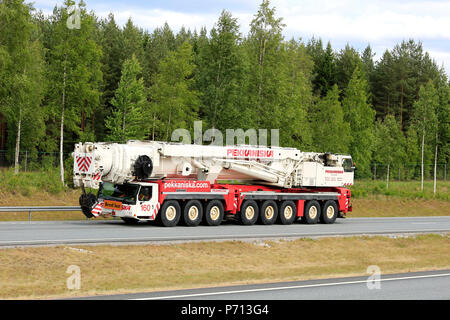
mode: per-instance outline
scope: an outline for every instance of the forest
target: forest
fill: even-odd
[[[118,25],[112,13],[105,19],[88,10],[86,2],[66,0],[62,6],[56,6],[51,15],[45,15],[22,0],[0,0],[0,150],[4,150],[11,165],[20,171],[19,152],[26,150],[29,161],[38,161],[39,155],[52,152],[61,154],[58,163],[62,175],[73,160],[70,156],[76,142],[105,141],[125,142],[129,139],[171,141],[171,134],[177,127],[193,131],[194,121],[201,120],[204,128],[227,129],[279,129],[279,146],[299,148],[303,151],[326,152],[351,154],[357,166],[356,176],[360,178],[372,178],[374,163],[396,167],[403,180],[421,176],[421,164],[425,164],[425,177],[433,176],[433,164],[447,164],[449,159],[450,83],[444,68],[436,63],[424,49],[419,39],[406,39],[385,51],[377,61],[370,45],[360,52],[349,44],[339,51],[319,38],[304,39],[300,38],[285,39],[283,35],[284,23],[268,0],[263,0],[253,17],[248,34],[242,34],[238,20],[225,7],[211,29],[173,31],[167,23],[154,30],[144,30],[129,19],[123,27]]]

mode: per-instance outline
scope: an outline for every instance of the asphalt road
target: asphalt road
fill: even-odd
[[[381,218],[356,218],[338,219],[334,224],[328,225],[322,224],[310,225],[298,223],[291,225],[276,225],[266,226],[262,225],[246,226],[228,222],[223,225],[216,227],[201,226],[195,227],[180,226],[168,228],[142,223],[135,225],[126,225],[120,220],[100,220],[33,222],[0,222],[0,246],[48,245],[61,244],[124,243],[206,240],[222,240],[245,239],[295,238],[325,236],[338,236],[370,234],[428,233],[450,232],[450,216],[436,217]]]
[[[253,300],[381,300],[450,300],[450,270],[441,270],[437,271],[431,271],[382,275],[376,279],[367,276],[300,281],[272,283],[219,287],[155,292],[102,296],[86,297],[80,299],[109,300],[200,300],[234,300],[238,301]]]

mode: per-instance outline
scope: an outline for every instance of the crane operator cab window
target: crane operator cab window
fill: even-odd
[[[98,196],[99,199],[120,201],[120,202],[128,204],[136,204],[136,197],[139,189],[139,185],[133,184],[115,184],[106,182],[101,184],[99,189]]]
[[[148,201],[151,199],[152,193],[152,187],[150,186],[142,186],[140,190],[139,195],[138,197],[139,201],[143,202]]]
[[[351,158],[344,158],[342,162],[342,166],[343,166],[345,172],[353,172],[355,168],[353,165],[353,162]]]

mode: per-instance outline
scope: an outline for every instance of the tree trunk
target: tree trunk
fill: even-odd
[[[216,88],[215,92],[214,109],[212,125],[214,129],[215,127],[216,129],[217,106],[218,108],[218,92],[220,89],[220,79],[221,65],[221,61],[219,61],[219,65],[218,72],[216,78]]]
[[[169,130],[171,123],[171,109],[169,113],[167,128],[166,131],[166,136],[165,141],[168,141],[169,131]]]
[[[258,110],[259,114],[257,122],[257,126],[259,127],[261,123],[260,119],[263,114],[262,105],[262,89],[264,73],[264,60],[265,58],[266,40],[264,36],[264,40],[261,40],[262,44],[262,48],[260,47],[261,52],[260,50],[259,65],[259,79],[258,90]]]
[[[376,180],[376,162],[374,165],[374,180]]]
[[[423,132],[422,139],[421,159],[421,190],[423,193],[424,176],[424,146],[425,132]]]
[[[122,131],[122,143],[125,143],[125,138],[126,122],[126,114],[127,113],[123,112]]]
[[[63,151],[64,123],[65,103],[65,99],[66,79],[66,59],[64,62],[63,88],[62,99],[61,125],[60,130],[60,169],[61,181],[64,186],[64,170]]]
[[[21,110],[19,110],[19,118],[18,125],[16,142],[15,157],[15,173],[17,176],[19,169],[19,160],[20,146],[21,128]]]
[[[437,161],[438,145],[438,135],[436,132],[436,138],[435,155],[434,172],[434,194],[436,194],[436,184],[437,168]]]
[[[171,102],[169,110],[168,121],[166,131],[166,137],[165,141],[169,141],[168,139],[169,135],[169,131],[171,123],[171,118],[172,110],[174,102],[173,103],[174,98],[172,96],[171,101]]]
[[[386,189],[388,189],[389,185],[389,179],[390,169],[390,165],[388,162],[387,168],[387,172],[386,185]]]
[[[154,142],[155,136],[155,129],[156,115],[154,111],[153,115],[153,119],[152,134],[152,139]]]
[[[5,147],[6,129],[6,120],[3,114],[1,112],[0,115],[0,139],[1,137],[0,146],[0,150],[3,150]]]
[[[81,132],[83,132],[84,134],[85,130],[85,112],[83,109],[81,112]]]
[[[400,129],[403,130],[403,113],[404,95],[404,86],[403,82],[404,80],[404,76],[402,73],[401,89],[401,93],[400,110],[400,122],[399,120]]]

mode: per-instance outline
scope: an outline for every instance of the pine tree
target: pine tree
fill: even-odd
[[[377,113],[377,118],[383,118],[389,114],[395,114],[395,105],[394,92],[395,80],[393,68],[393,58],[390,52],[386,50],[377,65],[373,75],[373,85],[372,90],[374,107]]]
[[[396,45],[391,51],[386,51],[380,61],[377,65],[374,74],[374,84],[373,88],[374,100],[374,106],[380,116],[388,114],[394,114],[399,120],[400,127],[404,130],[407,128],[413,113],[413,102],[418,99],[420,86],[425,84],[430,80],[437,81],[440,74],[435,62],[431,60],[428,54],[423,52],[422,44],[409,40]]]
[[[363,70],[363,64],[360,56],[358,52],[354,48],[347,44],[344,49],[343,49],[337,54],[336,61],[336,77],[337,83],[339,87],[342,92],[347,88],[349,82],[352,77],[354,72],[357,67],[361,70]]]
[[[145,58],[143,63],[141,63],[143,71],[144,80],[146,87],[150,87],[153,83],[155,76],[158,71],[158,66],[161,60],[165,58],[169,52],[175,50],[175,37],[172,31],[166,22],[163,27],[155,29],[152,34],[149,35],[149,38],[144,48],[144,56]]]
[[[133,55],[138,59],[139,63],[143,63],[142,62],[144,58],[143,35],[143,31],[133,24],[132,20],[133,19],[129,18],[122,31],[123,41],[123,46],[122,50],[125,59],[131,59]]]
[[[107,138],[110,141],[125,143],[127,140],[134,139],[138,140],[144,138],[146,134],[145,126],[146,120],[146,108],[147,102],[143,80],[141,76],[141,68],[137,58],[133,55],[131,59],[126,59],[123,65],[121,78],[117,89],[111,103],[114,107],[113,114],[106,119],[106,126],[109,131]]]
[[[375,69],[375,64],[373,59],[375,56],[375,52],[374,54],[370,45],[368,45],[364,50],[361,56],[361,58],[363,65],[363,69],[365,73],[367,76],[367,81],[369,82]]]
[[[102,70],[103,78],[101,104],[103,106],[96,116],[99,121],[103,121],[107,116],[111,115],[113,107],[111,101],[117,89],[121,76],[122,68],[125,58],[123,47],[123,41],[122,32],[116,23],[113,14],[109,14],[107,19],[102,21],[100,29],[101,35],[101,44],[103,53],[102,60]],[[99,140],[103,138],[105,132],[102,130],[97,132],[96,136]]]
[[[316,77],[314,81],[317,89],[321,96],[324,97],[332,88],[337,82],[336,59],[335,54],[332,49],[331,43],[329,41],[325,50],[318,61],[317,66],[315,70],[316,74]]]

